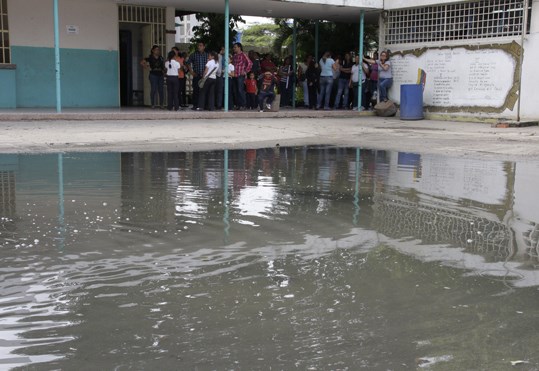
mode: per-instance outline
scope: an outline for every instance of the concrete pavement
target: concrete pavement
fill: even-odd
[[[303,110],[259,113],[251,111],[236,112],[181,112],[155,111],[147,109],[142,111],[130,110],[73,110],[58,114],[52,111],[32,110],[0,111],[0,153],[29,153],[119,151],[191,151],[225,149],[244,149],[278,146],[313,145],[330,145],[392,150],[421,153],[435,153],[453,156],[463,156],[496,158],[504,160],[539,160],[539,128],[535,126],[520,128],[493,128],[490,124],[456,121],[423,120],[417,121],[403,121],[398,118],[382,118],[373,116],[371,112],[333,111],[315,111]]]

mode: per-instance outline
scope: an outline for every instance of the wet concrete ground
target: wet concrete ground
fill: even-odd
[[[68,110],[59,114],[50,110],[4,110],[0,112],[0,152],[7,153],[67,152],[74,151],[96,152],[123,151],[192,151],[218,149],[257,148],[272,146],[317,145],[321,144],[427,153],[436,153],[459,157],[464,156],[505,159],[539,159],[539,127],[535,126],[520,128],[495,128],[489,123],[436,120],[404,121],[397,118],[383,118],[374,116],[371,112],[294,110],[262,113],[254,111],[230,112],[196,112],[189,110],[178,112],[144,109],[140,110]]]

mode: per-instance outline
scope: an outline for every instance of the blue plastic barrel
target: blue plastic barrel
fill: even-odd
[[[401,92],[400,103],[400,120],[420,120],[424,118],[423,109],[423,89],[421,84],[402,84],[400,92]]]

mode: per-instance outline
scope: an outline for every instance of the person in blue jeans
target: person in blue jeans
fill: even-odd
[[[378,84],[379,96],[380,102],[388,101],[388,91],[391,87],[393,83],[392,71],[390,57],[388,51],[384,51],[380,53],[380,58],[376,61],[372,59],[364,58],[364,61],[368,63],[376,63],[378,66]]]
[[[339,63],[337,68],[341,69],[340,70],[339,78],[337,79],[338,83],[337,93],[335,99],[334,109],[338,109],[341,99],[341,95],[343,98],[343,109],[348,109],[349,89],[351,75],[353,63],[350,53],[346,53],[343,60]]]
[[[150,95],[151,105],[153,109],[159,106],[164,109],[164,74],[165,68],[164,59],[161,55],[160,49],[157,45],[153,45],[151,49],[151,53],[149,57],[145,58],[141,61],[141,65],[145,68],[150,70],[149,74],[150,86],[151,86]],[[159,102],[157,102],[156,96],[160,97],[159,98]]]
[[[333,81],[333,71],[336,69],[335,62],[331,57],[331,53],[327,50],[319,61],[320,75],[320,93],[318,97],[317,109],[321,109],[322,107],[326,110],[330,110],[329,103],[332,89]]]

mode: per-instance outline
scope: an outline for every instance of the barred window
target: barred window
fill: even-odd
[[[118,12],[119,10],[119,22],[130,23],[147,24],[151,25],[151,44],[159,46],[161,50],[165,50],[166,43],[165,36],[166,8],[162,7],[139,6],[135,5],[119,5]]]
[[[7,4],[7,0],[0,0],[0,64],[9,64],[11,60],[10,52],[10,48],[8,26]]]
[[[432,6],[420,8],[393,10],[385,13],[385,44],[423,43],[455,40],[492,38],[501,37],[512,37],[521,35],[522,29],[524,0],[493,0],[489,1],[475,1],[445,5]],[[530,16],[529,15],[526,32],[530,29]],[[531,16],[531,1],[527,13]]]

